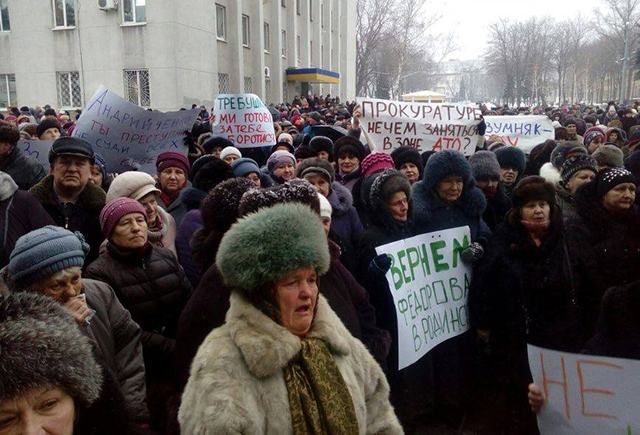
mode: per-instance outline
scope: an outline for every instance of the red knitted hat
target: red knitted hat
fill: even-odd
[[[372,153],[365,157],[360,165],[363,177],[367,177],[374,174],[387,169],[395,169],[394,161],[389,154],[383,153],[378,152],[376,153]]]
[[[190,169],[190,165],[188,159],[184,154],[177,152],[171,151],[167,151],[162,153],[157,157],[156,166],[158,173],[162,172],[165,168],[176,167],[182,169],[187,177],[188,177]]]
[[[137,201],[126,197],[119,197],[108,202],[103,208],[99,216],[101,228],[104,236],[108,238],[111,236],[113,229],[121,218],[126,215],[132,213],[141,213],[147,221],[147,216],[145,208]]]

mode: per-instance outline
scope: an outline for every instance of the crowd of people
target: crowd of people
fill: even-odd
[[[243,148],[212,132],[209,113],[203,107],[181,151],[165,151],[156,156],[156,172],[115,172],[89,142],[72,135],[79,113],[57,112],[50,108],[13,108],[0,119],[0,434],[36,433],[33,429],[63,434],[380,433],[537,433],[535,414],[546,402],[541,388],[532,382],[527,360],[527,343],[561,351],[640,359],[640,218],[636,188],[640,178],[640,120],[636,106],[563,105],[553,108],[481,108],[484,115],[541,114],[553,120],[556,137],[533,148],[529,154],[490,135],[469,159],[455,150],[424,151],[402,146],[389,154],[377,151],[361,125],[359,106],[335,98],[314,96],[271,107],[277,141],[271,148]],[[443,342],[410,367],[399,370],[397,314],[386,278],[392,259],[375,248],[421,234],[468,225],[472,238],[459,257],[474,270],[468,290],[469,331]],[[16,145],[20,139],[52,140],[48,172]]]

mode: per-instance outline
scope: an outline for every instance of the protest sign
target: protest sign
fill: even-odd
[[[33,158],[39,162],[44,168],[48,174],[50,166],[48,159],[49,151],[54,141],[48,141],[20,139],[17,144],[17,146],[24,154]]]
[[[542,435],[636,434],[640,433],[640,416],[637,398],[640,391],[640,361],[560,352],[528,345],[529,364],[534,381],[544,392],[546,401],[538,415],[538,425]]]
[[[185,131],[190,131],[199,113],[199,109],[170,112],[149,111],[122,98],[105,87],[101,86],[92,97],[83,111],[73,132],[73,136],[83,138],[92,144],[94,151],[102,155],[106,162],[108,172],[122,172],[132,170],[138,170],[152,174],[156,173],[155,160],[159,154],[166,151],[175,151],[187,154],[188,150],[183,141]]]
[[[401,369],[411,365],[437,345],[468,330],[469,328],[467,302],[468,291],[471,279],[471,268],[463,263],[460,258],[460,252],[470,245],[470,229],[466,226],[421,235],[387,244],[376,248],[377,255],[386,254],[391,257],[392,263],[386,276],[397,314],[399,367]]]
[[[436,151],[448,149],[452,149],[461,152],[467,156],[472,155],[480,141],[481,137],[478,133],[478,125],[481,121],[481,111],[475,106],[441,103],[443,104],[411,103],[378,99],[356,98],[361,109],[360,126],[376,147],[377,152],[391,153],[395,149],[402,146],[410,146],[421,152],[432,150]]]
[[[214,102],[213,113],[214,123],[212,129],[214,136],[222,136],[230,140],[237,148],[272,146],[276,141],[272,115],[259,97],[253,94],[219,94]]]
[[[545,116],[533,116],[488,116],[484,117],[486,125],[485,137],[488,138],[494,135],[501,137],[506,145],[518,147],[527,154],[537,145],[549,139],[553,140],[555,137],[555,130],[550,119]]]

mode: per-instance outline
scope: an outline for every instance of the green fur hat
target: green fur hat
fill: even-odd
[[[241,290],[246,296],[250,296],[265,285],[276,281],[288,272],[304,267],[313,266],[319,274],[324,274],[329,268],[330,259],[327,240],[319,216],[306,205],[295,203],[275,205],[250,214],[233,225],[223,238],[216,256],[216,264],[224,279],[225,284],[229,287]]]

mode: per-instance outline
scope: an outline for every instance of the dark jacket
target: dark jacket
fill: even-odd
[[[344,265],[350,270],[355,270],[355,247],[364,230],[356,210],[353,206],[353,200],[351,194],[347,188],[334,181],[331,186],[331,192],[327,198],[332,207],[331,231],[333,236],[337,241],[341,248],[341,259]]]
[[[106,193],[100,188],[92,183],[87,184],[75,203],[60,203],[54,191],[53,184],[53,176],[49,175],[29,190],[41,204],[57,225],[72,231],[80,231],[91,248],[87,258],[86,264],[98,257],[100,245],[104,239],[100,228],[99,215],[105,204]]]
[[[42,165],[30,156],[26,156],[16,145],[3,163],[0,163],[0,170],[10,175],[21,190],[29,190],[47,175]]]
[[[200,270],[193,261],[191,243],[191,239],[195,232],[203,227],[202,216],[199,209],[201,201],[206,197],[207,193],[201,190],[191,187],[183,190],[181,194],[181,200],[187,211],[178,227],[176,237],[175,245],[179,261],[185,272],[193,288],[197,287],[201,274]]]
[[[506,214],[511,207],[511,201],[507,196],[502,185],[500,183],[496,195],[492,198],[487,198],[487,206],[482,216],[482,218],[492,232],[493,231],[503,222]]]
[[[122,305],[117,298],[113,290],[105,283],[88,279],[83,279],[83,287],[87,300],[87,305],[96,311],[88,326],[83,329],[92,340],[101,356],[101,361],[110,368],[116,379],[124,397],[125,407],[128,412],[130,421],[147,422],[149,417],[146,401],[145,372],[142,345],[140,341],[141,332],[139,327],[132,319],[130,314]]]
[[[0,268],[4,267],[8,264],[10,255],[18,238],[29,232],[47,225],[55,225],[54,221],[30,192],[19,190],[17,186],[10,176],[0,171]]]
[[[568,189],[567,189],[561,184],[557,182],[556,186],[556,193],[557,203],[561,210],[563,218],[565,221],[577,218],[577,214],[575,206],[575,199]]]
[[[147,376],[170,369],[169,365],[174,347],[178,317],[191,292],[191,287],[176,259],[171,251],[148,244],[143,251],[125,251],[108,242],[106,251],[87,268],[84,276],[105,282],[111,286],[122,303],[131,313],[132,317],[140,326],[142,330],[141,340],[143,345]]]
[[[336,164],[335,178],[337,182],[338,182],[348,189],[352,194],[354,186],[359,179],[362,178],[361,168],[360,167],[355,171],[348,174],[342,175],[340,174]]]

